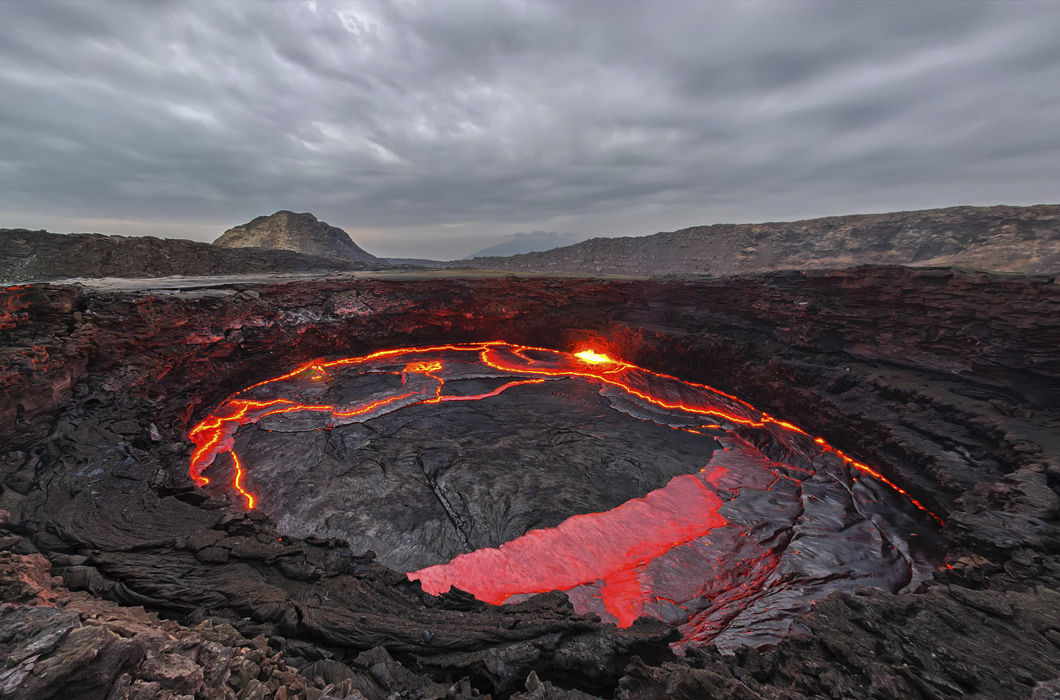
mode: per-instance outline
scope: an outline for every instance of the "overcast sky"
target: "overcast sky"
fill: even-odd
[[[0,1],[0,226],[213,239],[227,228],[281,208],[309,212],[348,231],[361,246],[377,255],[458,258],[524,230],[556,231],[580,236],[645,234],[699,224],[760,221],[965,204],[1060,202],[1060,2],[642,2],[522,2],[431,0],[382,3],[296,2],[61,2]]]

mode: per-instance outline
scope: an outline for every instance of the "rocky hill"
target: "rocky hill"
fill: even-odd
[[[1060,205],[961,207],[880,214],[841,216],[786,223],[728,224],[701,226],[640,237],[598,238],[550,251],[505,257],[477,258],[464,264],[471,267],[541,272],[634,275],[691,274],[725,275],[762,272],[771,270],[840,268],[866,264],[896,264],[922,266],[954,266],[985,270],[1049,274],[1060,269]]]
[[[312,213],[298,213],[282,210],[271,215],[258,217],[247,223],[228,230],[213,243],[217,246],[231,248],[262,248],[294,251],[309,255],[343,258],[376,264],[384,262],[360,248],[344,230],[319,220]]]
[[[287,250],[225,249],[207,243],[176,239],[163,239],[147,236],[126,236],[94,234],[62,234],[21,229],[0,229],[0,281],[16,282],[84,277],[156,277],[174,275],[221,275],[266,272],[300,272],[361,270],[389,267],[385,261],[367,261],[306,255]]]

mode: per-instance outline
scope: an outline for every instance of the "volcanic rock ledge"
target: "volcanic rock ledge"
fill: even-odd
[[[615,282],[537,279],[312,282],[165,293],[93,293],[77,287],[27,286],[0,292],[0,485],[0,590],[0,695],[11,697],[145,697],[155,693],[209,697],[472,697],[775,697],[1026,697],[1060,683],[1060,494],[1060,340],[1056,332],[1060,295],[1052,278],[867,267],[845,272],[792,273],[692,282]],[[729,391],[878,467],[944,518],[949,564],[917,593],[898,596],[873,590],[827,597],[799,621],[799,633],[773,647],[722,655],[708,647],[677,658],[668,650],[673,630],[648,619],[622,630],[573,615],[565,599],[553,593],[495,609],[456,592],[437,598],[339,541],[289,538],[264,516],[194,487],[187,475],[187,429],[233,391],[310,358],[418,344],[498,339],[563,349],[588,339],[613,356]]]

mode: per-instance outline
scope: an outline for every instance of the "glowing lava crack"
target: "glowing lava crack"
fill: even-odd
[[[724,648],[773,640],[789,630],[795,615],[824,593],[870,585],[894,591],[917,585],[932,569],[933,515],[894,482],[795,426],[760,412],[732,395],[618,361],[590,349],[573,354],[496,342],[386,350],[361,357],[312,362],[236,393],[192,429],[191,477],[202,487],[236,490],[249,509],[261,505],[293,534],[339,535],[356,547],[373,548],[385,564],[404,570],[435,595],[455,586],[491,603],[511,602],[537,592],[564,590],[578,611],[591,612],[624,626],[648,614],[680,627],[683,646],[713,642]]]

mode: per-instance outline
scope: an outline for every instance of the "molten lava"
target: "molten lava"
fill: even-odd
[[[496,604],[503,603],[514,595],[569,589],[595,581],[603,581],[601,597],[606,610],[623,626],[629,626],[642,612],[647,596],[635,582],[635,570],[677,546],[708,534],[712,529],[726,524],[726,519],[717,512],[722,503],[714,492],[705,487],[703,474],[677,476],[665,487],[606,512],[573,516],[556,527],[534,530],[497,548],[480,549],[457,557],[447,564],[437,565],[409,574],[409,578],[420,581],[426,591],[436,594],[444,593],[453,585],[468,591],[481,600]]]
[[[590,364],[608,364],[616,362],[604,354],[598,353],[591,349],[587,349],[573,354],[574,356]]]
[[[807,580],[828,581],[810,545],[792,549],[736,510],[738,503],[761,503],[784,496],[795,506],[781,517],[793,523],[825,502],[847,499],[845,509],[856,513],[873,492],[869,487],[855,488],[856,476],[844,476],[844,468],[873,478],[937,521],[926,507],[880,473],[790,423],[775,418],[724,392],[618,361],[589,348],[573,354],[497,341],[387,350],[360,357],[312,361],[232,395],[188,434],[195,446],[188,472],[200,487],[212,484],[204,471],[230,469],[229,482],[248,508],[256,508],[254,464],[244,466],[235,450],[235,436],[241,427],[280,417],[306,419],[314,430],[370,421],[413,406],[488,400],[522,387],[563,380],[590,382],[620,413],[719,442],[725,447],[703,462],[700,472],[675,476],[664,486],[606,511],[573,515],[556,526],[530,530],[498,547],[480,548],[408,574],[430,593],[441,594],[454,585],[489,603],[503,603],[537,592],[564,590],[579,610],[595,612],[624,626],[646,613],[680,624],[686,643],[710,642],[723,628],[737,628],[740,611],[768,607],[769,586],[781,586],[793,576],[779,565],[785,556],[807,571]],[[864,546],[898,562],[909,560],[906,549],[864,517]],[[323,397],[341,395],[344,371],[376,380],[367,394],[346,402],[329,402]],[[506,382],[487,391],[465,394],[449,388],[448,380],[468,377]],[[898,590],[915,578],[912,562],[880,583]],[[783,462],[772,461],[754,445],[765,442],[794,457]],[[839,564],[862,572],[857,562]],[[230,455],[214,468],[217,456]],[[811,543],[816,531],[804,535]]]

